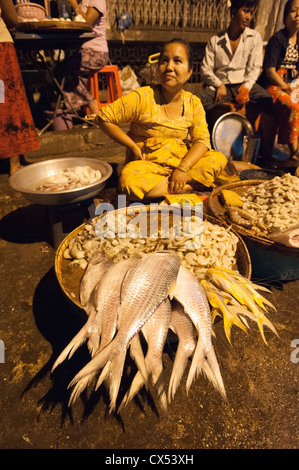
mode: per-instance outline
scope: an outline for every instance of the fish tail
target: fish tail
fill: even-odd
[[[262,337],[265,343],[265,344],[269,345],[268,344],[265,337],[264,330],[264,326],[267,326],[272,332],[278,336],[279,336],[277,331],[273,324],[265,317],[267,316],[262,316],[257,320],[258,326],[259,329]]]
[[[226,393],[222,377],[219,366],[213,346],[212,348],[206,355],[206,361],[204,366],[204,370],[209,379],[220,393],[225,400],[226,400]],[[214,379],[211,374],[209,374],[208,367],[212,373],[214,377]]]
[[[152,366],[151,375],[153,384],[158,396],[159,401],[161,408],[165,411],[167,411],[167,395],[165,390],[165,386],[163,370],[163,365],[162,360],[159,360],[152,364]]]
[[[108,360],[110,360],[114,352],[112,342],[106,348],[92,358],[76,375],[69,384],[68,388],[74,387],[73,393],[71,395],[70,403],[74,402],[83,390],[89,383],[100,369],[104,367]]]
[[[100,340],[100,335],[98,332],[94,332],[90,334],[87,344],[88,349],[91,356],[92,358],[95,355],[99,348]]]
[[[224,328],[225,334],[230,344],[231,344],[231,337],[230,339],[231,329],[234,324],[235,325],[241,329],[246,333],[247,333],[247,328],[237,316],[231,312],[226,307],[225,312],[223,310],[223,316]]]
[[[169,383],[168,392],[168,401],[170,402],[174,397],[180,383],[188,362],[188,358],[193,353],[194,347],[190,353],[183,348],[182,348],[179,343],[176,353],[175,357],[172,371]]]
[[[131,401],[145,383],[144,378],[140,371],[137,371],[137,372],[133,380],[129,389],[125,395],[119,407],[119,411]]]
[[[56,360],[52,368],[51,372],[53,372],[55,368],[68,358],[70,359],[71,357],[78,348],[87,340],[88,334],[86,325],[85,324],[82,328],[75,336],[61,353]]]
[[[104,367],[97,381],[95,388],[95,390],[97,390],[103,382],[107,380],[110,372],[110,367],[111,363],[109,360]]]
[[[135,334],[131,340],[130,345],[130,355],[131,357],[135,362],[144,379],[145,386],[147,387],[148,381],[148,373],[142,348],[141,346],[139,334],[137,334],[139,333]]]
[[[109,378],[109,388],[110,402],[109,413],[115,412],[116,406],[116,402],[121,381],[126,354],[126,350],[122,351],[119,351],[111,361],[110,371]]]
[[[204,361],[205,359],[204,354],[204,350],[200,336],[197,341],[197,342],[192,360],[187,379],[186,384],[186,391],[188,395],[189,391],[189,390],[195,377],[199,375],[199,374],[202,370]]]

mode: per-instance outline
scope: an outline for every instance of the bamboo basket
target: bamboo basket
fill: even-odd
[[[70,260],[65,259],[63,256],[65,250],[69,245],[71,240],[77,236],[79,232],[85,228],[85,223],[84,223],[68,234],[59,246],[56,252],[55,261],[55,271],[58,281],[63,292],[69,301],[78,308],[85,317],[85,314],[80,303],[79,296],[80,283],[85,271],[78,266],[72,265]],[[242,275],[249,279],[251,276],[251,262],[249,254],[245,244],[241,237],[232,229],[230,230],[237,236],[238,240],[237,251],[236,255],[237,263],[235,267]],[[226,225],[222,222],[209,215],[204,215],[204,219],[205,219],[214,224],[226,227]],[[149,212],[149,206],[145,206],[148,214]],[[128,215],[127,208],[126,207],[126,212]],[[120,211],[116,210],[116,214]]]
[[[273,280],[294,280],[299,278],[299,249],[287,246],[271,240],[266,237],[259,236],[254,232],[241,226],[234,224],[225,213],[225,209],[220,200],[220,194],[223,189],[232,190],[240,194],[244,193],[249,187],[254,187],[266,181],[262,180],[248,180],[233,183],[216,188],[209,196],[207,202],[207,206],[208,212],[212,214],[218,221],[232,227],[243,239],[248,249],[252,265],[252,272],[253,276]]]

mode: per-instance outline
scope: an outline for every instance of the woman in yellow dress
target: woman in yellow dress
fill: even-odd
[[[210,137],[206,121],[204,109],[199,98],[183,89],[192,73],[191,49],[188,43],[180,39],[174,39],[165,44],[160,54],[158,67],[159,85],[154,87],[146,86],[138,89],[102,108],[97,116],[97,122],[105,133],[127,149],[127,160],[120,177],[120,186],[123,192],[127,194],[131,200],[138,200],[163,197],[169,194],[180,194],[213,186],[215,180],[225,167],[227,162],[226,158],[222,153],[211,150]],[[127,135],[119,126],[126,123],[130,123],[130,129]]]

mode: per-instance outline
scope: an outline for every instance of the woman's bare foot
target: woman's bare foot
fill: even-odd
[[[22,168],[24,167],[21,165],[19,156],[14,156],[10,158],[10,175],[12,175]]]
[[[99,112],[99,108],[97,100],[94,99],[94,100],[89,103],[88,106],[90,110],[91,114],[97,114]]]

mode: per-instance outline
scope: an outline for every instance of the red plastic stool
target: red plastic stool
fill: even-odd
[[[108,104],[114,102],[118,98],[122,96],[122,90],[119,77],[118,66],[116,65],[106,65],[98,72],[94,73],[94,75],[90,77],[89,81],[89,85],[90,91],[92,95],[97,101],[99,108],[100,108]],[[98,74],[105,73],[107,82],[108,100],[105,102],[101,102],[99,96],[99,79]],[[87,113],[90,114],[89,108]]]

